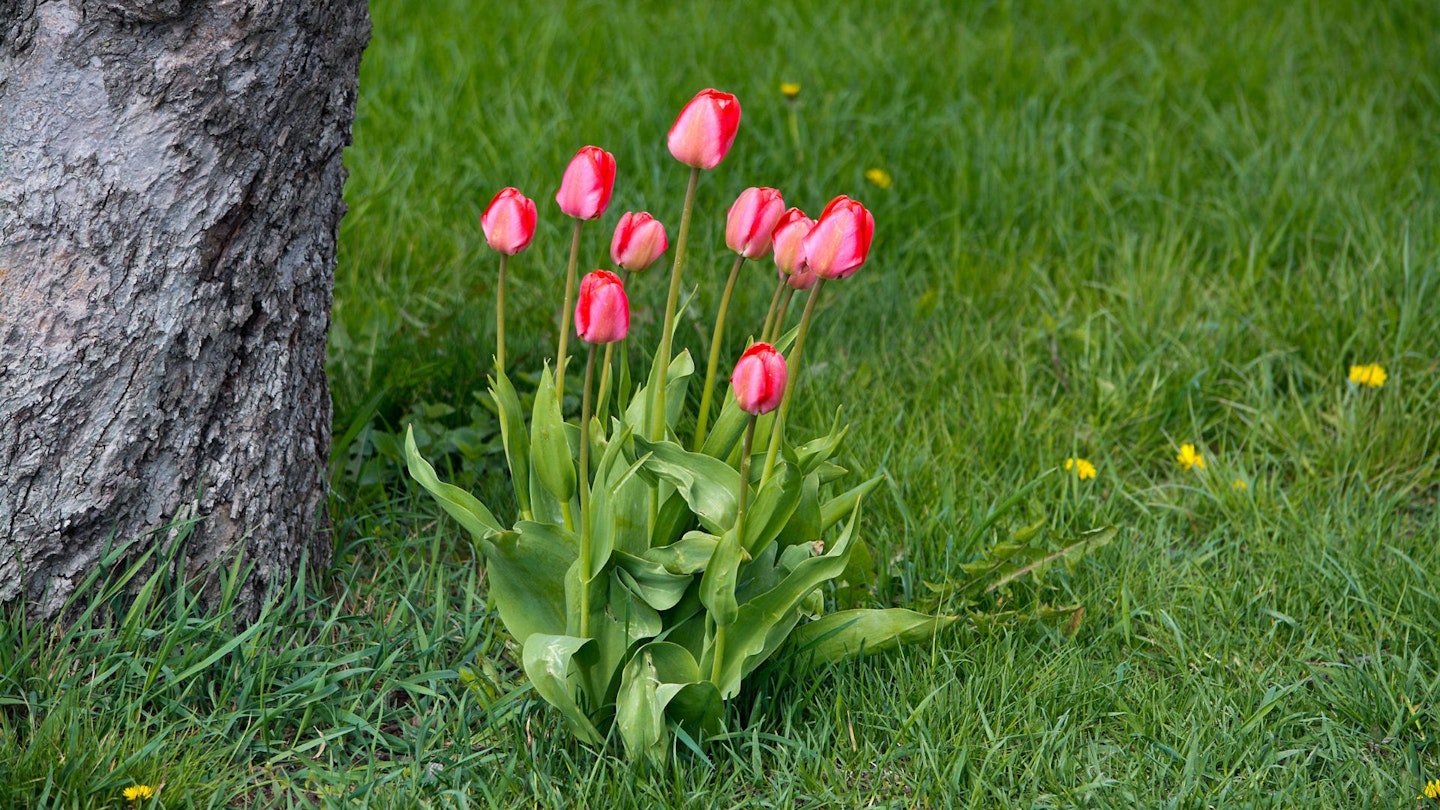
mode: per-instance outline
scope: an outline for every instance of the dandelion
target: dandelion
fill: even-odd
[[[1424,789],[1423,795],[1416,798],[1426,798],[1440,802],[1440,779],[1428,781]]]
[[[1206,469],[1206,463],[1204,458],[1201,454],[1197,453],[1194,444],[1183,444],[1176,458],[1180,465],[1187,471],[1195,468]]]
[[[883,169],[877,167],[870,169],[865,172],[865,178],[874,185],[882,189],[887,189],[891,187],[893,181],[891,175]]]
[[[785,82],[780,85],[780,91],[789,101],[793,101],[797,99],[801,90],[801,84],[790,82]]]
[[[154,792],[153,788],[147,785],[141,784],[125,788],[122,792],[123,797],[128,801],[137,802],[150,799],[154,796]]]
[[[1248,484],[1243,480],[1237,479],[1232,482],[1232,488],[1236,490],[1243,491],[1248,490]],[[1203,458],[1201,466],[1203,467]]]
[[[1068,458],[1064,461],[1063,466],[1066,471],[1073,471],[1079,480],[1095,479],[1097,471],[1095,466],[1087,460],[1080,458]]]
[[[1362,385],[1373,388],[1378,388],[1384,385],[1389,376],[1381,365],[1372,363],[1364,365],[1351,365],[1349,372],[1349,381],[1351,385],[1357,386]]]

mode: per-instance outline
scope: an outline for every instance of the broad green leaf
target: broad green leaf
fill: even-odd
[[[548,367],[542,374],[540,385],[535,397],[530,450],[535,474],[547,491],[562,503],[569,502],[576,494],[577,479],[574,459],[556,395],[554,378]]]
[[[532,633],[561,634],[567,627],[566,593],[564,585],[566,573],[576,559],[575,539],[563,527],[521,520],[514,531],[501,533],[480,546],[487,562],[490,592],[504,626],[522,644]]]
[[[594,477],[597,484],[593,487],[589,498],[591,539],[591,570],[587,575],[587,579],[592,579],[600,574],[608,563],[615,544],[616,528],[616,516],[612,507],[615,499],[607,482],[617,474],[617,468],[623,459],[622,451],[630,439],[631,429],[627,427],[606,446],[595,471]]]
[[[694,363],[687,350],[673,357],[667,373],[666,392],[667,425],[673,428],[683,411],[683,402],[689,379],[694,371]],[[632,397],[625,413],[626,422],[637,428],[637,436],[645,433],[641,428],[647,424],[649,413],[653,406],[653,396],[648,392],[653,392],[659,376],[659,356],[654,360],[647,384],[636,391]]]
[[[527,519],[533,518],[530,494],[530,470],[529,443],[521,404],[513,386],[502,368],[498,367],[489,392],[498,410],[503,444],[521,516]]]
[[[847,610],[830,614],[797,628],[791,635],[790,641],[800,660],[821,663],[833,662],[864,653],[888,651],[904,644],[921,643],[930,640],[936,633],[958,621],[960,616],[931,616],[900,608]]]
[[[850,427],[840,425],[841,412],[838,408],[829,434],[795,448],[798,465],[802,474],[808,474],[816,470],[819,465],[833,456],[843,442]]]
[[[681,539],[669,545],[652,548],[643,553],[645,558],[658,563],[673,574],[694,574],[703,571],[708,563],[719,541],[717,536],[699,531],[692,531],[686,533]]]
[[[574,680],[570,672],[572,661],[583,648],[593,643],[592,639],[584,639],[571,636],[538,633],[530,636],[524,643],[522,657],[523,668],[537,691],[546,701],[561,711],[577,737],[588,743],[598,745],[603,742],[603,738],[576,702]]]
[[[719,626],[727,626],[734,622],[739,611],[736,596],[736,588],[741,560],[744,553],[733,529],[723,534],[701,578],[699,594],[702,604],[708,609],[715,624]]]
[[[772,630],[782,622],[792,623],[798,619],[797,610],[814,588],[839,576],[846,566],[859,513],[858,501],[842,535],[826,554],[803,561],[775,587],[740,605],[736,619],[728,631],[727,647],[721,660],[720,675],[717,685],[723,698],[728,699],[738,693],[743,675],[764,661],[766,656],[779,646],[783,638],[772,637]],[[701,661],[702,670],[713,653],[713,647]]]
[[[672,484],[703,526],[710,532],[718,534],[733,526],[737,504],[739,475],[733,468],[719,460],[702,454],[690,453],[671,441],[651,442],[637,435],[634,439],[638,453],[651,455],[642,468],[641,474],[660,479]]]
[[[689,575],[671,573],[660,563],[617,550],[613,555],[621,581],[636,595],[653,608],[661,611],[670,609],[679,602],[694,579]]]
[[[829,529],[852,512],[862,497],[872,489],[883,479],[884,475],[877,475],[840,495],[823,503],[821,509],[821,521],[822,529]]]
[[[667,753],[668,741],[666,711],[669,704],[684,693],[687,686],[697,685],[700,680],[699,670],[692,655],[681,646],[664,642],[652,642],[640,648],[625,667],[616,703],[616,719],[627,753],[631,756],[663,757]],[[690,720],[697,728],[706,725],[704,716],[707,708],[703,699],[704,689],[682,700],[680,721]]]
[[[443,509],[455,519],[477,540],[482,540],[505,531],[488,508],[472,495],[459,487],[440,481],[432,466],[418,453],[412,431],[407,427],[405,446],[407,466],[411,476],[436,499]]]
[[[770,479],[747,508],[743,546],[752,557],[778,536],[794,514],[802,496],[804,485],[803,477],[787,462],[776,467]]]
[[[820,482],[817,476],[813,473],[804,477],[802,490],[798,503],[788,522],[775,539],[778,544],[785,547],[803,543],[807,544],[818,540],[822,533],[822,507],[819,497]]]

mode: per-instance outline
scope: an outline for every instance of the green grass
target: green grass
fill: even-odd
[[[872,601],[948,608],[943,585],[977,552],[965,540],[992,507],[1073,455],[1099,466],[1094,482],[1052,473],[984,541],[1039,522],[1053,541],[1101,524],[1121,527],[1116,541],[1046,584],[1014,588],[1006,604],[1084,604],[1086,617],[1074,639],[1040,625],[954,633],[933,645],[804,677],[775,665],[732,708],[729,736],[654,770],[575,744],[521,680],[498,624],[484,609],[485,581],[458,529],[392,470],[363,486],[341,462],[334,486],[338,561],[327,580],[300,583],[248,631],[205,616],[180,584],[156,574],[151,599],[131,614],[116,595],[92,602],[120,612],[62,630],[6,620],[0,638],[0,806],[115,807],[130,782],[164,783],[163,806],[626,807],[1405,807],[1440,770],[1440,203],[1436,190],[1440,132],[1440,7],[1418,2],[1220,2],[699,4],[381,0],[363,74],[337,280],[331,368],[338,430],[358,453],[421,404],[455,404],[454,427],[483,388],[493,340],[493,256],[485,248],[477,217],[496,189],[513,183],[537,200],[542,221],[534,246],[511,263],[510,364],[533,369],[552,353],[569,226],[551,201],[566,160],[586,142],[614,151],[620,168],[611,211],[586,233],[586,262],[605,265],[610,228],[623,210],[650,210],[674,229],[685,178],[662,144],[672,116],[699,87],[716,86],[738,94],[745,114],[733,154],[703,181],[687,279],[700,289],[679,340],[701,350],[725,270],[722,212],[744,186],[774,185],[812,214],[839,192],[864,200],[878,221],[872,262],[852,279],[826,289],[795,414],[801,429],[822,430],[839,404],[852,424],[847,461],[890,477],[867,506],[864,534],[887,576]],[[632,290],[641,345],[650,345],[666,283],[658,267]],[[749,277],[732,324],[762,319],[770,287]],[[1391,375],[1383,389],[1350,389],[1348,365],[1379,361]],[[801,82],[800,154],[790,139],[780,81]],[[480,454],[476,489],[494,502],[506,486]],[[1208,469],[1184,472],[1174,460],[1182,442],[1200,447]],[[871,166],[894,175],[889,190],[865,183]]]

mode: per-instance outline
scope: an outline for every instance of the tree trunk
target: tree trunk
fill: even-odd
[[[241,553],[254,567],[239,596],[247,613],[302,564],[328,565],[331,544],[324,516],[331,410],[324,363],[344,169],[340,160],[353,117],[360,55],[370,32],[365,0],[0,0],[0,603],[24,598],[33,616],[54,616],[110,543],[141,537],[134,551],[173,539],[175,521],[198,520],[178,559],[213,589],[217,564]]]

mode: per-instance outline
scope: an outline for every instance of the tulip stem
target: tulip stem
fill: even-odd
[[[500,261],[497,285],[496,308],[497,317],[496,324],[497,347],[496,352],[497,367],[502,375],[505,370],[505,316],[504,312],[505,298],[505,283],[508,255],[502,252],[500,256]]]
[[[735,528],[736,542],[744,550],[745,522],[749,498],[749,489],[748,480],[751,466],[750,461],[758,415],[751,414],[748,420],[742,446],[739,474],[739,489]],[[717,623],[713,649],[711,681],[718,687],[720,683],[726,641],[725,632],[728,625]]]
[[[772,297],[764,324],[760,333],[759,341],[763,342],[771,342],[769,337],[776,313],[783,293],[788,286],[782,278],[778,283],[775,291]]]
[[[668,371],[671,355],[674,322],[685,261],[691,220],[701,169],[692,167],[682,211],[664,317],[659,353],[660,375],[655,391],[651,392],[653,405],[648,426],[651,441],[663,440],[666,423],[666,392]],[[652,508],[652,518],[658,509]]]
[[[595,411],[603,426],[606,422],[608,404],[609,404],[612,379],[611,366],[615,343],[608,343],[606,348],[602,364],[602,368],[597,405]]]
[[[581,233],[584,220],[576,219],[574,227],[562,310],[560,320],[559,346],[557,359],[556,388],[557,399],[563,410],[563,398],[569,333],[573,314],[576,275],[581,244]]]
[[[762,488],[771,477],[778,454],[784,424],[787,420],[791,401],[800,379],[802,355],[813,314],[825,283],[825,279],[818,279],[810,292],[801,320],[795,344],[787,361],[789,379],[781,400],[772,429],[769,446],[760,484]]]
[[[729,307],[738,277],[745,260],[744,255],[737,255],[723,292],[712,336],[706,374],[698,414],[693,449],[697,453],[703,445],[708,425],[720,350]]]
[[[779,339],[784,332],[784,325],[789,306],[795,292],[795,288],[791,288],[787,286],[785,294],[781,302],[776,321],[773,327],[773,330],[769,337],[769,342],[773,343]]]
[[[582,397],[579,460],[580,534],[579,545],[580,579],[580,637],[589,638],[589,597],[591,574],[591,514],[589,506],[590,482],[589,470],[591,395],[596,353],[595,344],[588,344],[587,362]]]

